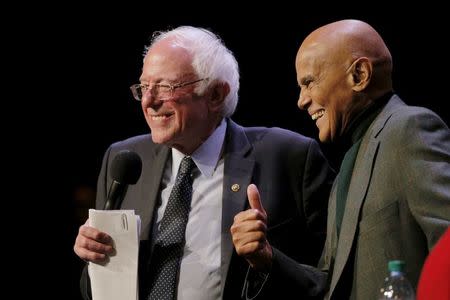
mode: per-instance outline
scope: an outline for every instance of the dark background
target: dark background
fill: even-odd
[[[34,16],[28,24],[31,51],[25,55],[25,64],[30,60],[37,63],[25,71],[25,81],[30,75],[38,84],[34,91],[42,97],[32,105],[32,123],[24,138],[34,154],[32,159],[38,162],[38,166],[31,168],[31,175],[45,182],[39,185],[39,203],[30,208],[34,225],[27,232],[27,249],[33,252],[32,272],[25,271],[17,277],[24,281],[32,278],[33,293],[56,299],[79,299],[78,282],[81,264],[72,249],[76,234],[94,195],[97,174],[100,168],[103,153],[112,142],[148,131],[139,103],[133,100],[129,88],[139,78],[143,52],[153,31],[188,25],[205,27],[217,33],[234,53],[240,66],[241,82],[240,101],[233,119],[244,126],[275,126],[287,128],[317,139],[317,130],[307,113],[296,108],[298,92],[294,63],[296,52],[301,42],[310,31],[329,22],[346,18],[357,18],[368,22],[383,36],[392,54],[394,62],[394,88],[407,104],[424,106],[438,112],[449,125],[450,113],[445,108],[447,81],[444,68],[446,53],[441,41],[449,34],[445,31],[447,19],[437,17],[434,12],[419,11],[399,14],[382,12],[373,15],[358,13],[315,14],[306,9],[299,11],[298,4],[279,8],[269,6],[245,12],[221,11],[222,2],[213,5],[218,8],[208,13],[177,8],[177,14],[168,3],[164,5],[92,7],[88,5],[57,7],[57,13],[50,12]],[[339,156],[326,145],[321,146],[334,164]]]

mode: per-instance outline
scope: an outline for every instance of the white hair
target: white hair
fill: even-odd
[[[192,67],[200,78],[208,78],[209,80],[200,82],[197,87],[196,92],[200,95],[205,91],[209,83],[216,81],[229,84],[230,92],[225,98],[222,113],[222,117],[228,117],[232,115],[236,108],[238,100],[239,80],[239,68],[236,60],[232,52],[228,49],[217,35],[207,29],[188,26],[181,26],[172,30],[155,32],[153,36],[150,45],[146,48],[145,55],[151,47],[158,42],[164,39],[169,38],[173,39],[175,44],[187,50],[192,56]]]

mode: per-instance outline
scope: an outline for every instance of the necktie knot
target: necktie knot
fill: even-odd
[[[182,159],[178,172],[178,176],[191,173],[194,167],[195,167],[195,163],[194,162],[190,156],[186,156]]]

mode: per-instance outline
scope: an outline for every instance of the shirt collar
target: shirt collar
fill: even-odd
[[[226,130],[227,126],[227,122],[223,118],[221,123],[209,137],[194,152],[191,156],[197,167],[204,176],[208,177],[212,176],[220,158],[225,137]],[[177,174],[178,170],[180,164],[182,159],[185,155],[176,149],[172,147],[172,174]]]
[[[346,135],[351,140],[351,144],[356,143],[365,133],[372,123],[373,121],[380,112],[385,105],[394,93],[390,91],[382,96],[369,106],[366,108],[350,123],[348,131]]]

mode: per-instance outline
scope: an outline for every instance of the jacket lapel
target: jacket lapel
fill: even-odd
[[[329,273],[333,273],[334,261],[334,253],[336,253],[337,243],[336,212],[336,192],[337,180],[335,180],[332,188],[330,194],[328,213],[327,228],[327,234],[325,244],[325,251],[323,251],[321,259],[319,264],[319,268],[324,271],[328,271]]]
[[[368,130],[364,137],[357,156],[348,193],[346,205],[341,227],[332,274],[332,279],[330,287],[329,294],[332,295],[347,262],[354,242],[357,231],[361,209],[364,202],[371,178],[380,142],[378,141],[377,137],[391,116],[396,105],[403,102],[394,95]],[[334,224],[333,235],[336,233],[335,224]],[[335,202],[335,194],[331,199]]]
[[[222,206],[222,219],[221,242],[221,280],[222,292],[224,291],[224,287],[234,247],[232,242],[230,230],[235,215],[244,209],[247,203],[247,195],[246,193],[247,187],[251,182],[254,164],[256,162],[246,154],[252,150],[252,148],[248,140],[242,127],[239,126],[230,120],[228,120],[228,125],[225,143],[224,158],[224,174]]]
[[[153,214],[157,199],[160,184],[164,171],[165,163],[170,152],[168,147],[157,145],[156,147],[150,150],[151,154],[146,156],[147,158],[143,160],[143,164],[141,178],[144,182],[141,186],[141,199],[147,199],[147,201],[141,201],[136,205],[141,206],[137,208],[141,213],[141,222],[144,226],[141,231],[140,240],[148,240],[152,224]]]
[[[356,230],[358,225],[360,210],[365,198],[366,192],[369,185],[379,143],[378,141],[373,140],[368,143],[366,141],[372,137],[365,137],[363,143],[360,148],[353,172],[348,194],[337,247],[336,256],[334,263],[332,279],[330,291],[332,293],[342,273],[348,259],[354,241]]]

